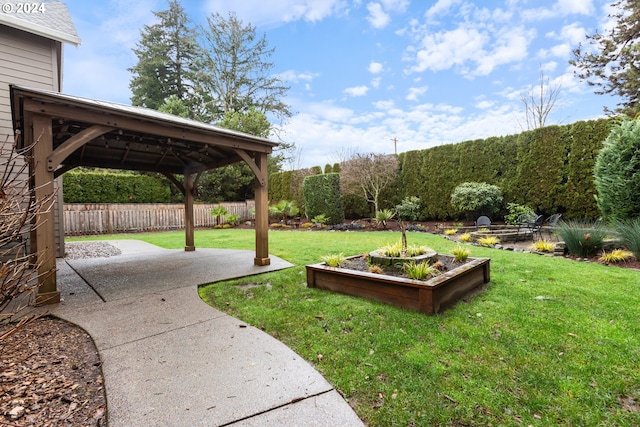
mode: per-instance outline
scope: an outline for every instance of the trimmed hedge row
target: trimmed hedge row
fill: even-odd
[[[63,175],[63,198],[65,203],[169,203],[171,199],[170,187],[163,178],[154,176],[134,174],[122,174],[87,172],[68,172]]]
[[[505,203],[516,203],[532,207],[536,212],[546,214],[561,213],[567,218],[597,218],[600,214],[595,201],[596,191],[593,176],[593,170],[598,152],[611,127],[612,122],[609,118],[591,121],[584,121],[565,126],[551,126],[519,134],[440,146],[425,150],[408,152],[400,155],[400,177],[405,195],[417,195],[421,198],[422,214],[423,219],[443,219],[456,218],[456,213],[450,203],[450,196],[456,186],[463,182],[484,182],[498,186],[503,190]]]
[[[455,187],[464,182],[485,182],[502,188],[505,203],[515,203],[529,206],[539,213],[545,214],[562,213],[564,218],[598,218],[600,213],[595,200],[596,192],[593,175],[597,155],[614,122],[610,118],[588,121],[582,121],[563,126],[551,126],[514,135],[467,141],[455,144],[442,145],[423,150],[405,152],[399,155],[399,184],[385,200],[387,205],[380,208],[393,207],[397,200],[409,196],[419,196],[421,203],[421,219],[445,220],[458,217],[450,202],[450,197]],[[270,185],[270,195],[272,199],[295,199],[290,189],[300,185],[295,179],[297,171],[272,174]]]

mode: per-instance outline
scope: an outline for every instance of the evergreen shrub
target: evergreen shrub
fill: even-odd
[[[633,120],[625,119],[619,125],[612,128],[598,155],[594,169],[595,185],[597,192],[597,204],[605,220],[624,220],[640,217],[640,120]]]
[[[171,193],[169,185],[162,177],[129,173],[73,172],[63,173],[63,198],[65,203],[169,203],[171,199]]]
[[[345,217],[340,188],[340,178],[338,173],[323,174],[308,176],[303,180],[303,191],[305,203],[305,213],[308,218],[313,218],[319,215],[324,215],[327,219],[326,224],[330,225],[344,222]]]
[[[503,200],[502,192],[500,188],[494,185],[482,182],[466,182],[457,186],[451,195],[451,203],[456,210],[464,215],[470,220],[482,215],[490,216],[499,210]]]

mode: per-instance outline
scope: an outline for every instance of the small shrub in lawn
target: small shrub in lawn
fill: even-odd
[[[607,235],[608,231],[602,222],[598,221],[594,222],[584,221],[561,221],[556,228],[556,232],[565,243],[570,254],[577,256],[585,257],[594,255],[602,249],[603,241]]]
[[[532,244],[530,246],[530,250],[532,250],[538,252],[552,252],[555,248],[556,243],[541,239],[543,240],[538,240]]]
[[[418,280],[422,280],[438,272],[438,270],[432,266],[425,262],[418,262],[412,261],[403,265],[403,269],[406,274],[412,279]]]
[[[457,231],[456,229],[446,229],[444,232],[444,234],[448,236],[454,235],[458,232]]]
[[[337,268],[342,267],[347,263],[347,260],[343,253],[339,253],[341,254],[333,254],[320,257],[322,261],[329,267]]]
[[[619,237],[622,241],[625,247],[634,254],[635,258],[640,260],[640,218],[636,218],[630,220],[614,222],[614,227]]]
[[[484,236],[486,237],[479,238],[477,241],[479,244],[489,246],[494,246],[500,243],[500,239],[495,236]]]
[[[603,263],[612,264],[627,261],[633,258],[634,254],[628,250],[620,249],[615,249],[610,252],[604,251],[598,260]]]
[[[451,251],[455,259],[460,262],[466,261],[466,260],[470,254],[470,251],[460,245],[459,245]]]
[[[471,234],[469,233],[463,233],[459,238],[460,241],[463,242],[469,242],[471,238]]]

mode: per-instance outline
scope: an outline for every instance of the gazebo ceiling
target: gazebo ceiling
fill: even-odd
[[[24,132],[28,125],[25,121],[26,112],[41,114],[51,117],[54,154],[48,159],[49,167],[57,175],[78,166],[96,167],[173,174],[196,173],[245,160],[256,172],[252,164],[256,153],[270,153],[277,144],[269,140],[140,107],[136,107],[67,95],[45,90],[28,88],[14,85],[11,89],[11,102],[15,128]]]

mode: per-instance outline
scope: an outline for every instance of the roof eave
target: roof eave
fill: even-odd
[[[71,44],[77,46],[81,44],[80,38],[74,35],[52,29],[16,18],[13,15],[3,14],[1,23],[14,28],[33,34],[57,41]]]

